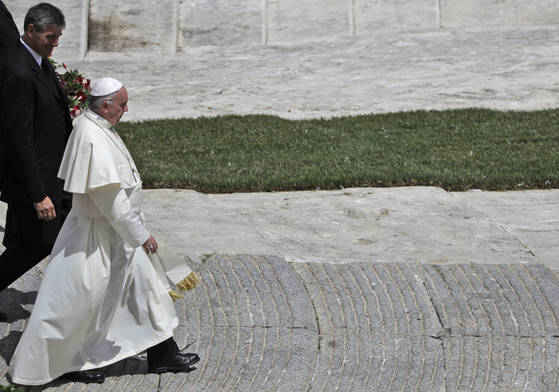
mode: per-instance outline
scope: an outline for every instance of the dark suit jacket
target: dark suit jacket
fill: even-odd
[[[8,147],[6,167],[2,181],[0,200],[12,204],[38,202],[49,196],[59,215],[63,194],[63,181],[57,178],[57,174],[67,140],[72,128],[66,95],[59,83],[52,68],[48,62],[48,73],[44,72],[21,42],[17,41],[7,52],[0,66],[0,125],[3,135],[2,142]]]
[[[16,43],[19,37],[19,33],[11,14],[6,8],[2,1],[0,0],[0,62],[3,57],[8,47]],[[0,184],[4,172],[6,156],[6,148],[5,143],[0,143]],[[0,128],[0,136],[2,136],[1,127]],[[0,74],[0,81],[2,78]]]
[[[14,22],[11,14],[4,5],[2,1],[0,1],[0,58],[3,56],[7,48],[14,43],[19,35],[18,30]]]

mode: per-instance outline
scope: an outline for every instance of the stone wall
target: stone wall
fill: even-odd
[[[176,41],[175,0],[141,1],[125,1],[89,0],[89,15],[88,44],[89,50],[96,51],[116,52],[131,51],[156,50],[164,53],[176,51]]]
[[[428,29],[527,24],[550,24],[559,23],[559,2],[555,0],[311,0],[162,0],[155,1],[137,0],[125,0],[118,2],[107,0],[50,0],[53,4],[59,6],[67,17],[67,27],[59,50],[67,56],[83,57],[88,51],[101,52],[156,52],[164,54],[186,51],[190,48],[242,44],[254,45],[263,44],[290,44],[332,39],[345,36],[364,35]],[[37,2],[28,0],[5,0],[5,4],[13,14],[17,24],[21,27],[26,9]]]

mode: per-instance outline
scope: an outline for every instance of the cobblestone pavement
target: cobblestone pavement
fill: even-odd
[[[63,391],[358,391],[558,391],[559,331],[559,283],[549,269],[539,264],[492,265],[470,264],[442,265],[407,263],[288,263],[277,256],[213,255],[194,263],[202,279],[201,285],[176,303],[181,320],[175,336],[180,345],[200,354],[201,360],[196,371],[186,374],[148,375],[145,358],[141,355],[109,367],[107,380],[102,386],[57,382],[30,390]],[[10,312],[10,322],[1,324],[0,354],[7,360],[19,337],[28,313],[25,309],[34,301],[38,279],[31,274],[1,298],[23,304],[18,313]],[[7,370],[3,363],[2,374]]]

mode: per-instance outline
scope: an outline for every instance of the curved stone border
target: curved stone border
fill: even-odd
[[[203,283],[182,304],[182,309],[178,312],[186,317],[181,322],[182,338],[185,344],[193,344],[193,350],[200,354],[201,362],[198,371],[182,376],[164,375],[161,382],[164,390],[175,391],[226,391],[241,390],[260,391],[275,390],[296,391],[305,390],[312,375],[316,355],[318,338],[314,313],[311,302],[301,281],[285,261],[276,257],[228,256],[214,256],[203,263],[199,271]]]
[[[55,390],[236,391],[419,391],[496,391],[550,392],[559,390],[559,283],[548,269],[540,265],[429,265],[397,263],[288,263],[279,257],[214,255],[195,266],[202,283],[176,304],[181,320],[176,335],[179,344],[202,355],[197,371],[186,374],[148,375],[144,356],[134,357],[109,367],[107,380],[101,387],[58,382],[35,390]],[[4,360],[10,355],[25,324],[26,312],[22,309],[17,319],[0,325],[4,337],[0,342]],[[37,280],[24,281],[29,287],[9,292],[13,302],[32,303]],[[2,364],[0,371],[5,375],[6,365]]]
[[[419,275],[417,264],[384,264],[356,263],[342,265],[326,264],[292,264],[296,271],[300,274],[308,289],[317,313],[320,335],[319,354],[310,391],[413,391],[440,391],[443,387],[444,359],[440,337],[443,332]]]
[[[446,389],[452,391],[557,391],[559,387],[558,378],[559,355],[558,348],[558,324],[559,306],[557,302],[559,285],[550,271],[541,265],[475,265],[423,266],[425,283],[446,334],[443,343],[445,353]]]

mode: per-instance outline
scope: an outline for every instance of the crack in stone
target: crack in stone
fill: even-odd
[[[313,385],[313,381],[315,377],[319,362],[320,355],[322,347],[321,345],[322,339],[322,335],[319,320],[319,316],[314,302],[305,281],[301,275],[295,270],[291,264],[289,264],[295,274],[301,281],[302,285],[304,288],[308,299],[312,307],[314,313],[316,326],[317,336],[317,352],[313,374],[310,379],[306,392],[311,392]]]
[[[157,390],[161,392],[163,392],[163,390],[161,384],[161,375],[158,375],[158,383]]]
[[[427,277],[424,277],[421,282],[424,288],[430,303],[433,311],[436,316],[439,323],[440,328],[442,332],[438,335],[428,335],[434,338],[441,339],[439,338],[447,337],[451,335],[451,329],[445,327],[442,317],[438,310],[437,306],[435,304],[434,299],[429,293],[430,291],[426,284]]]
[[[528,244],[523,241],[516,235],[511,232],[504,224],[500,222],[496,219],[490,216],[484,211],[467,202],[468,201],[462,201],[466,206],[482,215],[494,224],[501,230],[515,240],[531,255],[541,263],[544,261],[539,259],[529,247]],[[454,197],[451,192],[446,192],[448,193]]]
[[[291,330],[309,330],[309,328],[304,326],[292,326],[272,325],[213,325],[210,327],[215,328],[260,328],[264,329],[277,328],[283,328]]]

